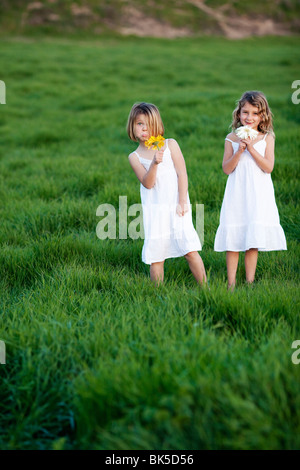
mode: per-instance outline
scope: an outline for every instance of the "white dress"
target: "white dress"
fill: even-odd
[[[245,150],[241,155],[240,160],[236,168],[228,177],[220,215],[220,224],[217,230],[214,246],[214,251],[245,251],[252,248],[256,248],[260,251],[287,250],[285,235],[280,223],[278,211],[275,200],[274,189],[270,174],[261,170],[249,152]],[[254,144],[255,150],[264,157],[266,146],[266,136]],[[239,143],[226,139],[232,143],[234,153],[238,151]]]
[[[152,189],[147,189],[141,184],[140,191],[143,210],[144,242],[142,253],[142,261],[147,264],[163,261],[168,258],[180,257],[192,251],[197,251],[201,250],[201,244],[197,233],[193,225],[189,197],[187,194],[187,202],[189,209],[185,215],[181,217],[177,215],[176,210],[178,202],[178,179],[168,144],[168,140],[165,140],[166,148],[163,155],[163,161],[158,165],[155,185]],[[138,153],[135,152],[144,168],[148,171],[152,160],[140,157]]]

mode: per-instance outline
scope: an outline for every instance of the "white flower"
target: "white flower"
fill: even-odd
[[[250,127],[246,126],[242,126],[238,128],[237,128],[235,132],[237,136],[241,139],[245,139],[250,138],[250,140],[254,140],[258,136],[259,132],[255,130]]]

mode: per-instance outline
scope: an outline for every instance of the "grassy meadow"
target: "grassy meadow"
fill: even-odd
[[[300,106],[292,103],[292,82],[300,78],[299,55],[299,38],[259,38],[233,42],[222,38],[207,38],[168,40],[124,38],[88,39],[5,37],[0,40],[0,79],[6,83],[6,104],[0,106],[0,192],[1,196],[0,255],[0,339],[6,343],[6,364],[1,365],[0,400],[0,449],[176,449],[300,449],[300,366],[292,362],[292,342],[300,338],[299,303],[299,139]],[[99,240],[96,235],[97,207],[104,203],[112,204],[118,212],[119,196],[127,196],[128,206],[140,202],[139,183],[129,165],[127,155],[136,148],[126,135],[126,120],[131,107],[135,101],[153,102],[159,106],[166,128],[165,136],[177,138],[185,157],[189,179],[189,191],[192,204],[205,204],[205,233],[202,256],[208,275],[210,290],[197,286],[184,259],[167,260],[165,264],[165,283],[157,289],[150,283],[148,267],[141,262],[142,239]],[[281,222],[287,238],[288,251],[259,253],[256,282],[251,288],[246,285],[242,253],[238,270],[237,287],[233,293],[227,293],[225,254],[212,251],[227,176],[221,169],[224,139],[228,132],[235,103],[244,90],[261,89],[266,95],[274,115],[276,142],[275,166],[272,176]]]

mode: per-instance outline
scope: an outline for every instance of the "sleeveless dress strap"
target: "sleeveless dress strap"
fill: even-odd
[[[262,140],[265,140],[268,134],[267,132]]]
[[[228,141],[232,143],[234,142],[228,138],[226,138],[224,139]]]

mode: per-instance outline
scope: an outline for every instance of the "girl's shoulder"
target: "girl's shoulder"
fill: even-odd
[[[232,141],[238,143],[240,139],[238,139],[238,138],[235,133],[236,132],[230,132],[225,138],[225,142],[226,140],[229,141],[227,140]]]
[[[137,152],[135,151],[131,152],[128,156],[128,158],[129,160],[133,158],[134,157],[138,158]]]
[[[275,134],[272,132],[266,132],[264,135],[263,139],[270,142],[274,142],[275,140]]]
[[[166,143],[168,147],[172,150],[172,148],[175,149],[175,148],[179,148],[179,145],[177,141],[173,138],[168,138],[167,140],[166,138]]]

